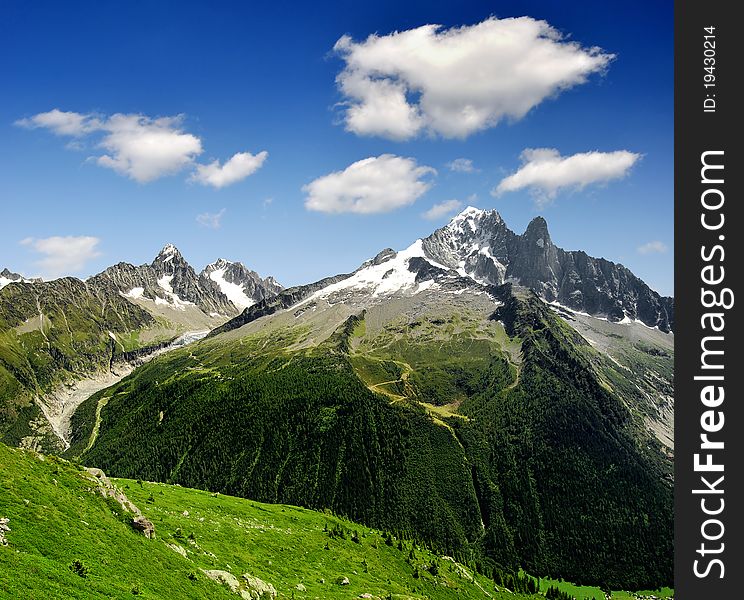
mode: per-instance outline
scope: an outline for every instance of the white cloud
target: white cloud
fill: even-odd
[[[647,254],[662,253],[666,253],[668,249],[667,245],[660,241],[654,240],[642,245],[637,248],[638,253],[645,255]]]
[[[493,196],[528,188],[539,205],[546,205],[562,190],[579,190],[591,184],[601,184],[625,176],[641,155],[624,150],[609,152],[594,151],[562,157],[558,150],[549,148],[525,149],[520,156],[523,165],[514,173],[504,178],[492,192]]]
[[[450,162],[445,165],[448,169],[454,172],[469,173],[473,173],[479,170],[475,168],[471,159],[463,158],[458,158]]]
[[[453,213],[459,210],[462,206],[462,202],[456,199],[452,199],[435,204],[421,215],[426,219],[431,220],[436,220],[442,217]]]
[[[86,115],[74,112],[66,112],[55,109],[44,113],[40,113],[29,118],[19,119],[14,123],[18,126],[31,129],[41,128],[45,128],[50,130],[57,135],[76,136],[84,135],[99,128],[101,123],[97,118],[91,115]]]
[[[367,214],[388,212],[411,204],[431,187],[432,183],[425,177],[436,174],[435,169],[427,166],[419,166],[414,159],[401,157],[389,154],[384,154],[377,157],[371,157],[355,162],[344,170],[335,172],[316,179],[302,188],[306,194],[305,207],[309,210],[331,213],[350,213]]]
[[[205,185],[210,185],[216,188],[221,188],[244,179],[254,173],[262,166],[268,155],[265,150],[255,155],[247,152],[237,153],[222,165],[216,160],[206,165],[196,165],[196,169],[190,179]]]
[[[223,165],[216,161],[206,165],[197,164],[195,160],[203,151],[201,138],[183,130],[183,115],[154,118],[139,114],[114,114],[109,117],[54,110],[16,121],[16,125],[27,128],[45,128],[58,135],[71,136],[75,138],[68,147],[80,149],[86,147],[79,139],[91,135],[97,147],[103,149],[103,154],[89,158],[100,166],[112,169],[118,173],[142,183],[150,182],[161,177],[174,174],[187,168],[195,168],[192,179],[219,188],[243,179],[259,168],[267,156],[265,150],[255,155],[245,152],[236,154]]]
[[[115,114],[110,117],[101,128],[107,132],[100,145],[110,153],[97,158],[96,162],[100,165],[112,169],[141,183],[145,183],[166,175],[173,174],[192,164],[194,160],[202,151],[201,140],[194,135],[181,131],[182,116],[153,119],[140,115]]]
[[[208,213],[208,212],[197,215],[196,220],[199,224],[205,227],[213,229],[219,229],[221,226],[221,220],[227,209],[224,208],[216,213]]]
[[[101,255],[97,249],[100,239],[92,236],[51,236],[53,237],[39,239],[33,238],[25,238],[19,243],[30,247],[42,256],[35,264],[42,270],[44,278],[54,278],[80,272],[89,261]]]
[[[376,135],[404,141],[424,132],[450,138],[463,138],[477,131],[492,127],[505,119],[518,120],[544,100],[574,86],[585,83],[589,75],[604,71],[614,56],[594,47],[588,48],[567,40],[546,22],[527,17],[500,19],[491,17],[476,25],[445,29],[438,25],[428,25],[383,36],[371,35],[364,41],[356,42],[349,36],[342,36],[333,48],[347,64],[337,77],[337,84],[345,99],[343,103],[346,129],[360,135]]]

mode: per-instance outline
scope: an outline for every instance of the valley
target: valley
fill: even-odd
[[[673,319],[671,299],[662,298],[620,265],[554,247],[543,219],[535,219],[521,236],[510,231],[496,212],[468,208],[444,227],[398,253],[387,248],[352,272],[285,289],[237,263],[219,260],[199,274],[168,244],[149,266],[116,265],[89,279],[7,283],[0,292],[0,391],[5,443],[30,447],[118,477],[137,505],[159,527],[193,531],[198,547],[177,536],[168,551],[204,571],[221,571],[222,588],[244,590],[243,571],[301,598],[300,582],[309,596],[436,597],[455,587],[463,597],[502,597],[493,575],[517,577],[521,570],[546,578],[606,589],[652,589],[672,583],[673,499]],[[351,586],[317,588],[318,581],[296,581],[279,566],[308,571],[307,565],[283,564],[274,545],[301,550],[313,568],[330,573],[314,535],[290,543],[285,513],[315,519],[333,516],[333,526],[365,536],[394,536],[393,546],[423,552],[438,568],[377,555],[368,549],[361,555],[371,574],[388,566],[396,572],[379,579],[341,561]],[[252,535],[259,513],[275,525],[287,546],[262,534],[248,544],[257,547],[250,561],[239,562],[233,549],[218,569],[209,531],[181,514],[185,510],[216,522],[231,519]],[[208,507],[218,497],[223,516]],[[50,389],[67,393],[50,402]]]

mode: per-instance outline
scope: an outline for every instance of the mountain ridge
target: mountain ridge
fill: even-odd
[[[468,285],[467,281],[480,284],[497,286],[511,282],[532,289],[548,303],[556,303],[576,312],[583,312],[619,323],[638,321],[649,327],[671,333],[674,322],[674,298],[661,296],[624,266],[601,258],[594,258],[581,251],[566,251],[552,244],[545,218],[538,216],[532,220],[522,236],[511,231],[496,210],[482,210],[469,206],[443,227],[399,252],[386,248],[351,272],[328,277],[315,282],[283,289],[275,298],[259,301],[213,331],[212,335],[238,328],[255,319],[288,307],[333,286],[348,284],[353,286],[353,278],[403,257],[401,265],[382,274],[383,281],[392,271],[404,275],[406,271],[415,274],[414,283],[447,281],[449,285]]]
[[[582,251],[567,251],[552,243],[546,220],[540,215],[532,219],[523,234],[519,235],[510,230],[497,210],[482,210],[469,206],[447,224],[422,240],[427,256],[483,283],[498,285],[511,281],[533,289],[547,302],[557,302],[570,308],[619,322],[625,319],[639,320],[650,327],[658,327],[663,331],[672,331],[674,326],[673,298],[661,296],[623,265],[603,258],[595,258]]]

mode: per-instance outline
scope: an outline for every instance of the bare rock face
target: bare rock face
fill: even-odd
[[[277,592],[273,585],[246,573],[242,575],[242,580],[231,573],[223,570],[206,570],[202,569],[202,572],[211,579],[228,587],[232,593],[238,595],[245,600],[272,600],[277,597]]]
[[[100,285],[106,282],[113,285],[125,296],[133,298],[141,297],[179,309],[187,305],[195,305],[206,314],[217,313],[229,316],[236,314],[238,310],[213,281],[197,275],[193,268],[189,265],[176,247],[168,243],[158,254],[151,264],[136,266],[122,262],[112,266],[87,281],[93,285]]]
[[[510,230],[496,210],[484,210],[468,207],[447,225],[436,231],[422,242],[426,255],[438,263],[485,284],[500,285],[506,282],[514,282],[534,290],[543,300],[559,303],[576,310],[618,321],[626,318],[640,321],[650,327],[657,327],[666,333],[674,329],[674,299],[661,296],[624,266],[604,259],[591,257],[582,251],[566,251],[552,243],[545,218],[537,217],[530,222],[524,234],[518,235]]]
[[[253,304],[276,296],[283,288],[272,276],[263,278],[257,273],[249,269],[240,262],[234,262],[221,258],[206,267],[199,275],[200,281],[216,284],[219,289],[224,291],[235,305],[241,310]]]

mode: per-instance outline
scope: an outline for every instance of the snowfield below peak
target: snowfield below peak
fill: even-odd
[[[425,261],[434,268],[448,271],[447,267],[439,264],[427,257],[423,249],[422,240],[418,239],[412,245],[383,262],[366,266],[362,268],[349,277],[319,290],[305,300],[305,302],[321,298],[327,298],[339,292],[348,291],[365,291],[373,298],[391,295],[402,292],[408,292],[415,294],[431,287],[434,282],[430,280],[417,283],[417,272],[409,268],[411,259],[418,258]]]
[[[224,278],[227,267],[225,266],[209,273],[209,278],[219,286],[221,292],[237,307],[242,310],[255,304],[255,300],[251,298],[245,293],[243,285],[230,282]]]

